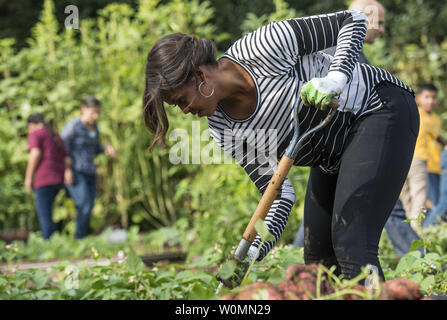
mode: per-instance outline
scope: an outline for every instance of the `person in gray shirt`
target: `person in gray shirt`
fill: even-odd
[[[89,231],[91,214],[94,204],[97,189],[96,184],[96,167],[94,163],[94,159],[98,154],[103,153],[115,157],[116,155],[115,151],[111,145],[102,146],[99,141],[99,131],[96,123],[100,115],[101,103],[95,96],[88,96],[81,107],[81,116],[69,121],[62,130],[61,136],[64,141],[67,151],[72,160],[72,168],[74,180],[72,185],[65,185],[68,191],[75,204],[77,212],[75,238],[79,239],[88,235]]]

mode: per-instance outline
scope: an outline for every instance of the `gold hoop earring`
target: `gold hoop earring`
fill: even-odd
[[[210,98],[214,93],[214,87],[212,90],[210,94],[208,95],[204,95],[201,90],[201,86],[205,83],[204,82],[203,80],[199,85],[198,90],[201,96],[205,98]]]

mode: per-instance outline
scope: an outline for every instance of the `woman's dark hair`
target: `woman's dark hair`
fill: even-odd
[[[195,37],[180,33],[176,33],[165,36],[157,41],[147,55],[146,69],[145,88],[143,99],[143,117],[147,127],[155,136],[150,147],[151,151],[155,145],[165,145],[165,136],[169,126],[168,119],[163,106],[164,96],[171,91],[184,85],[191,80],[198,67],[204,65],[217,65],[216,56],[216,49],[212,41],[206,38],[198,39]]]
[[[40,113],[34,113],[29,116],[27,120],[27,124],[33,123],[34,124],[39,124],[39,123],[43,124],[46,129],[50,132],[53,139],[53,140],[57,146],[58,151],[62,153],[64,149],[64,146],[58,135],[52,128],[44,119],[43,115]]]
[[[94,107],[100,107],[101,105],[101,101],[94,96],[93,95],[89,95],[84,101],[84,105],[89,108]]]

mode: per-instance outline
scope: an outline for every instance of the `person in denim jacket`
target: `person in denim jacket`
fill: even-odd
[[[89,235],[90,219],[97,190],[96,173],[96,167],[94,163],[94,159],[98,154],[103,153],[115,157],[116,155],[115,151],[111,145],[102,146],[99,141],[100,134],[96,123],[99,117],[101,108],[101,103],[95,96],[88,96],[81,107],[81,116],[69,121],[64,127],[62,131],[61,136],[64,141],[67,151],[72,159],[72,168],[74,176],[74,181],[72,185],[67,185],[66,187],[75,203],[77,213],[75,238],[79,239]]]

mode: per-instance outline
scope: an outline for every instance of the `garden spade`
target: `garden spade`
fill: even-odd
[[[329,105],[330,111],[322,122],[301,136],[299,136],[298,115],[297,108],[298,104],[298,100],[294,107],[294,117],[295,121],[294,126],[294,135],[286,151],[282,157],[253,215],[247,226],[240,242],[234,254],[236,260],[240,261],[244,260],[253,241],[255,240],[257,233],[255,229],[255,224],[258,219],[264,220],[268,213],[279,191],[293,164],[299,150],[305,140],[314,133],[325,127],[332,119],[338,106],[338,100],[334,97]],[[218,294],[224,283],[221,281],[215,293]]]

